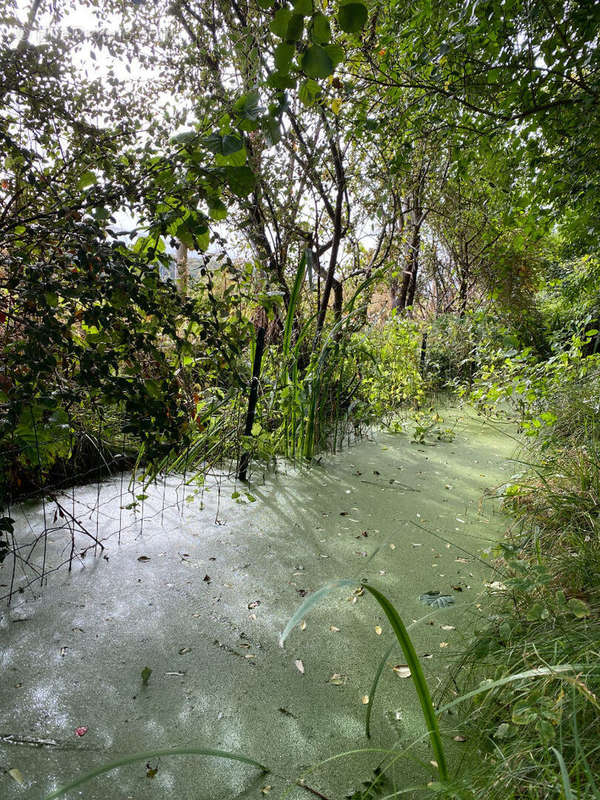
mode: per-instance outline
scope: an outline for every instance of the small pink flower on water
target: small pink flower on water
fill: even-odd
[[[80,726],[75,729],[75,732],[76,736],[81,737],[85,735],[88,731],[88,727],[86,726]]]

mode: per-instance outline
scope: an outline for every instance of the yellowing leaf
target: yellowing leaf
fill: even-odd
[[[300,628],[302,631],[306,630],[307,624],[306,625],[306,621],[303,620],[301,623]]]
[[[333,632],[338,632],[341,630],[337,627],[332,625],[330,627],[330,631]]]
[[[376,626],[375,628],[375,632],[378,636],[382,635],[382,630],[381,626]]]
[[[8,769],[8,774],[20,785],[24,785],[24,779],[22,774],[19,769],[15,768]]]
[[[446,648],[448,646],[448,642],[440,642],[440,648]]]
[[[362,698],[362,704],[367,705],[369,702],[369,697],[368,695],[364,695]]]

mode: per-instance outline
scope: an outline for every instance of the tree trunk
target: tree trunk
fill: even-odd
[[[188,253],[188,246],[180,242],[177,250],[176,259],[176,284],[179,291],[182,295],[187,295],[189,280]]]

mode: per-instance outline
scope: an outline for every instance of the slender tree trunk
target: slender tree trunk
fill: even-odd
[[[180,242],[177,250],[176,259],[176,282],[178,290],[182,295],[186,295],[188,290],[189,282],[188,249],[187,245]]]

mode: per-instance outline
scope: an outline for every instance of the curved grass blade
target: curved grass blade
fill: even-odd
[[[553,677],[561,679],[569,680],[569,676],[560,674],[567,672],[576,672],[585,668],[584,665],[578,665],[562,664],[549,667],[541,667],[510,675],[494,681],[487,682],[475,689],[459,697],[438,709],[438,714],[443,713],[456,706],[477,695],[513,682],[530,678],[541,677]]]
[[[389,600],[380,592],[368,584],[362,586],[373,595],[385,613],[400,644],[407,664],[411,671],[411,676],[419,699],[437,764],[440,777],[443,781],[447,781],[448,775],[445,754],[437,717],[430,694],[427,682],[410,636],[399,614]]]
[[[374,699],[378,684],[387,661],[397,643],[393,642],[386,651],[379,664],[376,672],[368,695],[369,699],[367,706],[365,724],[365,732],[366,738],[371,738],[370,727],[370,723]]]
[[[141,761],[147,761],[154,758],[175,755],[201,755],[221,758],[243,762],[259,769],[266,774],[270,769],[250,758],[240,754],[201,747],[181,747],[177,748],[153,750],[127,756],[99,767],[83,776],[47,795],[43,800],[54,800],[79,787],[100,775],[129,764]]]
[[[563,787],[564,796],[565,800],[575,800],[568,772],[563,756],[555,747],[550,747],[557,760],[559,765]]]
[[[316,604],[330,593],[333,589],[350,586],[356,586],[360,582],[355,579],[339,579],[328,583],[307,597],[289,620],[279,638],[279,646],[283,647],[286,639],[294,627],[301,622],[306,615]]]

